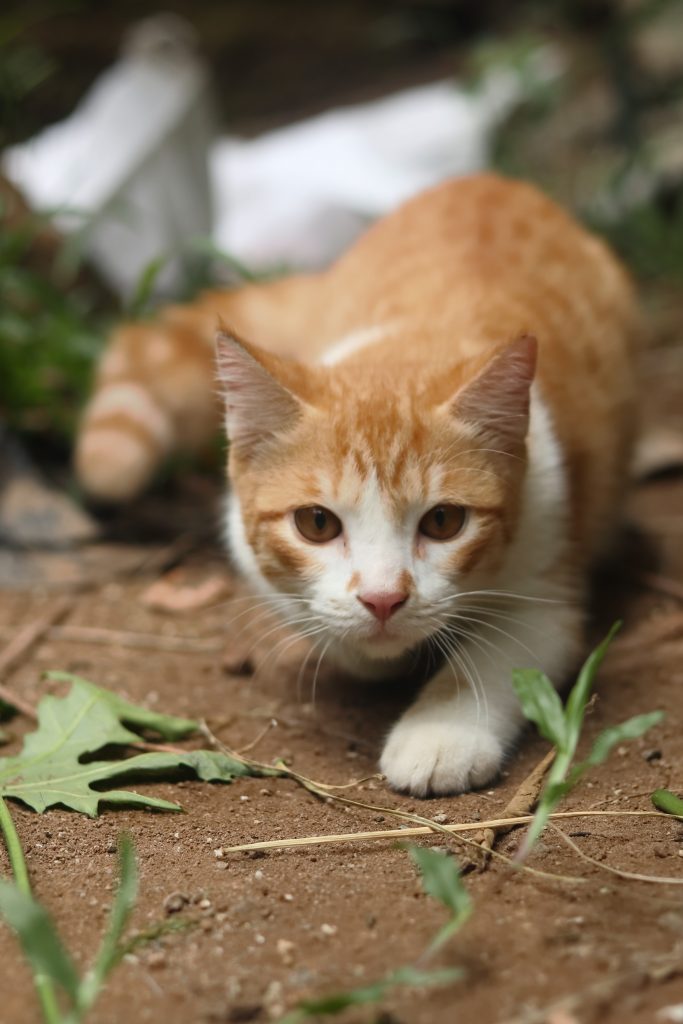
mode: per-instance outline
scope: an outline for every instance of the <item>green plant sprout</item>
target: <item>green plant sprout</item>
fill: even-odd
[[[513,685],[526,717],[535,723],[541,735],[554,745],[556,754],[534,816],[516,859],[521,862],[527,857],[559,801],[571,791],[589,768],[602,764],[616,745],[626,740],[638,738],[663,719],[663,712],[657,711],[632,717],[620,725],[609,727],[599,734],[588,757],[584,761],[573,764],[594,679],[613,638],[621,624],[616,623],[601,644],[593,651],[584,664],[564,706],[554,686],[544,673],[537,669],[516,670],[513,674]]]
[[[22,850],[5,802],[0,797],[0,822],[9,853],[14,874],[15,882],[0,880],[0,913],[16,933],[31,968],[45,1024],[79,1024],[95,1002],[108,976],[127,950],[121,943],[121,938],[135,901],[137,890],[137,873],[131,840],[125,835],[120,838],[118,847],[119,869],[119,883],[103,938],[93,965],[81,977],[49,914],[33,896]],[[58,991],[68,1006],[64,1012],[60,1009]]]

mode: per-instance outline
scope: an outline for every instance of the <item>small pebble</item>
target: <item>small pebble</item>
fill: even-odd
[[[433,821],[438,824],[445,824],[448,820],[448,816],[443,812],[439,812],[433,816]]]
[[[281,938],[277,940],[276,946],[277,952],[286,966],[291,966],[295,960],[293,955],[295,947],[294,942]]]
[[[336,934],[338,930],[336,926],[327,923],[323,923],[320,929],[322,933],[327,936],[332,936]]]
[[[174,892],[167,896],[163,904],[166,914],[172,914],[181,911],[185,905],[189,904],[189,899],[185,894],[178,892]]]

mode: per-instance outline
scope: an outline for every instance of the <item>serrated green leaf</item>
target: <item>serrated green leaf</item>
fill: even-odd
[[[656,808],[668,814],[683,817],[683,800],[670,791],[665,789],[657,789],[651,796],[651,801]]]
[[[31,965],[35,976],[48,977],[66,992],[71,1002],[75,1005],[78,995],[79,981],[75,966],[59,937],[51,917],[43,907],[29,895],[20,891],[16,885],[0,880],[0,913],[17,934],[25,955]]]
[[[541,671],[534,669],[520,670],[513,670],[513,686],[522,707],[525,717],[535,723],[541,735],[552,743],[559,749],[563,749],[567,741],[567,729],[564,710],[559,695],[549,678]]]
[[[461,880],[458,863],[453,857],[425,847],[411,846],[409,852],[420,873],[423,887],[427,893],[442,903],[451,912],[451,918],[439,931],[429,946],[428,952],[431,954],[459,930],[469,917],[472,911],[471,899]]]
[[[257,772],[241,761],[217,751],[149,752],[118,760],[82,760],[112,746],[129,746],[140,741],[140,736],[122,723],[154,731],[166,739],[181,737],[196,729],[196,723],[142,709],[80,678],[53,672],[52,677],[72,681],[71,691],[64,697],[44,696],[38,705],[38,729],[26,737],[20,755],[0,759],[0,794],[20,800],[39,812],[58,804],[95,817],[102,802],[178,811],[179,804],[126,790],[104,788],[106,784],[132,777],[158,778],[188,768],[202,780],[228,782],[238,776],[253,775]]]
[[[126,722],[138,729],[148,730],[169,741],[184,739],[199,730],[199,721],[159,713],[146,709],[127,701],[111,691],[99,687],[83,678],[67,672],[52,671],[47,673],[47,677],[52,680],[78,684],[83,688],[88,689],[100,702],[108,707],[120,722]]]

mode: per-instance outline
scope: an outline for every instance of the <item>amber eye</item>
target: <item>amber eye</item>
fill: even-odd
[[[299,531],[304,538],[315,543],[326,543],[338,537],[343,529],[340,519],[329,510],[316,506],[297,509],[294,514],[294,520]]]
[[[421,518],[418,528],[419,532],[430,539],[438,541],[445,541],[453,538],[460,532],[465,523],[466,511],[462,506],[452,505],[440,505],[434,507]]]

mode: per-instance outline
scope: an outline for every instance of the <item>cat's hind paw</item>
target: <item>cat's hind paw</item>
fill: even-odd
[[[392,788],[419,796],[456,794],[480,787],[491,781],[498,773],[504,758],[504,749],[497,737],[484,727],[468,725],[445,721],[411,721],[407,716],[395,725],[388,737],[380,761],[380,768]]]

